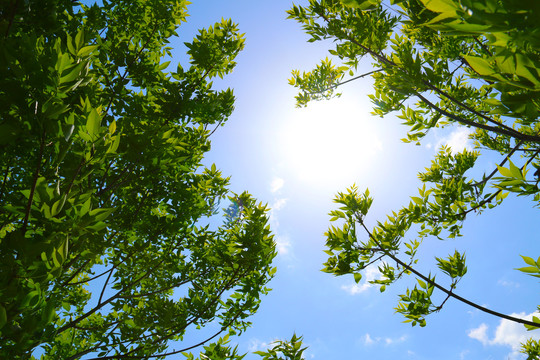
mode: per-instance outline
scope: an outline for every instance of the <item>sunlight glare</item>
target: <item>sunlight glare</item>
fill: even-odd
[[[318,187],[351,185],[361,177],[367,177],[376,170],[377,162],[376,156],[383,151],[383,145],[377,130],[377,119],[370,116],[371,106],[342,98],[337,98],[330,101],[316,102],[309,104],[307,108],[296,109],[285,125],[281,133],[282,149],[289,172],[301,182]]]

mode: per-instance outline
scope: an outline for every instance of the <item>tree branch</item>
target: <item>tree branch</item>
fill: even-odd
[[[38,156],[36,167],[34,173],[32,185],[29,196],[25,213],[22,230],[22,234],[24,235],[26,231],[27,225],[29,218],[35,190],[40,171],[41,163],[43,156],[44,147],[45,143],[45,136],[46,134],[45,129],[43,129]],[[36,105],[37,107],[37,102]]]
[[[402,261],[387,250],[383,250],[385,254],[398,264],[417,276],[446,294],[466,304],[483,312],[514,322],[538,328],[540,328],[540,324],[531,321],[510,316],[497,312],[479,305],[460,296],[445,288],[429,278],[425,276],[413,268]],[[383,248],[378,241],[367,228],[361,218],[356,219],[362,226],[369,236],[375,243],[378,247]]]

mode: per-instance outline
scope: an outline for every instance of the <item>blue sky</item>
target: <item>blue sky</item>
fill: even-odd
[[[179,39],[172,39],[171,45],[175,48],[173,63],[186,62],[184,42],[190,40],[198,28],[207,27],[222,18],[232,18],[246,35],[246,48],[240,55],[235,72],[215,85],[235,88],[236,109],[229,121],[212,136],[212,149],[205,159],[206,164],[216,163],[225,175],[231,175],[231,190],[238,192],[246,190],[271,207],[271,222],[279,250],[275,263],[279,271],[270,285],[274,290],[264,298],[250,330],[234,341],[243,352],[265,349],[272,340],[290,338],[293,332],[304,336],[304,344],[308,346],[307,359],[519,359],[518,345],[530,335],[539,336],[539,331],[526,333],[524,328],[479,312],[454,300],[448,302],[442,312],[428,316],[428,327],[421,328],[402,323],[404,319],[393,311],[399,293],[414,282],[413,277],[398,283],[382,294],[364,281],[377,275],[373,269],[367,269],[362,282],[355,286],[352,277],[335,277],[319,272],[325,259],[323,235],[327,228],[334,194],[355,183],[361,189],[368,187],[375,200],[368,219],[373,224],[391,210],[397,210],[415,195],[418,186],[417,173],[428,166],[439,145],[448,144],[457,150],[470,145],[463,127],[431,133],[420,146],[402,143],[406,130],[394,116],[379,118],[370,116],[371,106],[367,97],[371,90],[369,78],[344,85],[342,98],[311,104],[302,110],[294,107],[295,90],[286,83],[292,69],[309,70],[327,55],[328,43],[310,43],[298,24],[286,18],[285,12],[293,5],[289,0],[264,1],[244,0],[199,0],[190,5],[188,22],[179,28]],[[523,266],[520,254],[536,258],[540,253],[538,209],[533,209],[531,199],[510,197],[503,206],[466,221],[462,238],[448,241],[427,240],[420,249],[420,270],[427,272],[435,267],[434,256],[445,256],[457,249],[466,252],[469,270],[456,292],[464,297],[503,313],[525,315],[533,313],[540,302],[537,280],[512,269]],[[478,170],[492,171],[499,156],[487,155],[478,160]],[[245,359],[258,359],[256,355],[248,355]]]

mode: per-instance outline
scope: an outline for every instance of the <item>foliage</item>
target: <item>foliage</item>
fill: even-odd
[[[265,208],[246,193],[235,195],[227,191],[228,180],[215,167],[201,168],[202,157],[210,148],[209,135],[232,114],[234,98],[232,90],[213,91],[210,79],[230,73],[245,42],[236,25],[228,19],[200,31],[194,40],[188,44],[189,65],[167,73],[170,64],[161,60],[171,54],[168,40],[186,18],[187,1],[173,0],[103,0],[102,5],[53,0],[10,1],[0,12],[0,246],[0,358],[29,358],[33,352],[45,359],[162,357],[191,349],[221,334],[241,333],[249,324],[247,317],[255,312],[275,270],[270,264],[276,253]],[[227,217],[222,227],[210,228],[208,217],[216,213],[220,201],[227,196],[236,205],[234,215]],[[187,331],[211,323],[216,324],[216,334],[198,333],[205,336],[199,344],[182,342]],[[232,353],[225,337],[205,350]],[[169,341],[179,341],[182,349],[168,349]]]
[[[304,360],[303,354],[307,347],[302,348],[302,337],[299,337],[294,334],[289,341],[283,341],[279,340],[273,343],[274,345],[272,348],[265,352],[259,351],[254,352],[262,357],[262,360]]]
[[[393,213],[372,229],[367,228],[364,221],[373,200],[367,191],[361,194],[354,186],[335,198],[340,207],[330,213],[331,221],[339,221],[339,226],[331,226],[327,234],[328,259],[323,270],[336,275],[353,274],[357,283],[361,278],[361,271],[371,264],[383,260],[379,269],[382,278],[371,282],[379,284],[381,290],[410,273],[417,278],[417,284],[401,296],[396,310],[404,315],[408,323],[425,326],[427,314],[440,310],[450,296],[488,313],[525,324],[531,329],[540,327],[540,320],[526,321],[492,311],[458,296],[454,291],[459,281],[466,274],[465,253],[457,251],[449,256],[436,258],[440,276],[445,277],[448,285],[442,286],[435,276],[422,274],[415,270],[418,252],[423,239],[430,237],[442,239],[460,236],[463,223],[469,215],[500,205],[509,192],[531,197],[535,205],[539,204],[540,148],[540,70],[539,33],[540,3],[535,1],[461,0],[393,0],[383,3],[379,0],[311,0],[307,6],[295,6],[288,12],[290,17],[300,22],[312,41],[332,39],[335,45],[329,52],[334,59],[325,59],[314,71],[301,73],[294,70],[290,83],[299,89],[296,105],[303,106],[313,100],[332,98],[340,85],[368,75],[373,79],[374,93],[370,97],[374,105],[373,114],[383,116],[396,111],[409,129],[405,142],[419,142],[431,129],[458,125],[470,128],[477,150],[455,153],[444,147],[437,153],[430,167],[418,175],[423,185],[407,206]],[[500,163],[492,172],[475,179],[470,176],[481,150],[498,152],[502,157]],[[539,274],[539,262],[524,256],[527,267],[518,269],[534,276]],[[436,305],[431,298],[435,288],[445,294],[444,300]],[[372,63],[373,70],[358,76],[357,70],[366,66],[365,61]],[[530,355],[537,349],[537,344],[524,344],[524,351]],[[404,235],[415,231],[414,239],[406,242]],[[367,235],[362,241],[359,235],[360,230]]]

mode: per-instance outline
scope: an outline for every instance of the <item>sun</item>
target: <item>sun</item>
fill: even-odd
[[[317,187],[334,187],[348,186],[355,182],[361,177],[365,177],[376,168],[378,155],[383,151],[383,144],[380,137],[381,130],[377,125],[377,121],[369,114],[371,106],[351,99],[337,98],[332,100],[311,103],[305,108],[295,109],[284,124],[280,132],[280,146],[283,161],[289,173],[303,183]]]

